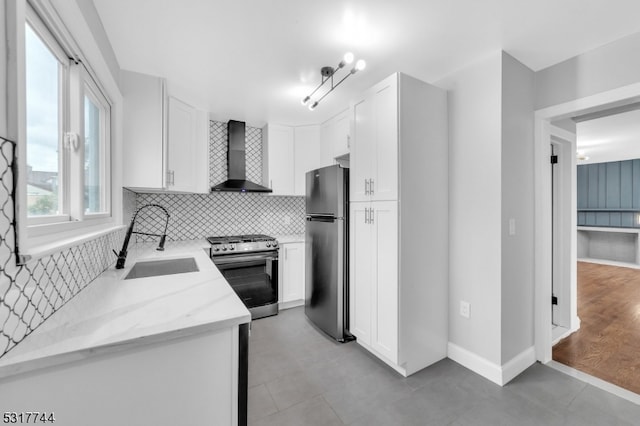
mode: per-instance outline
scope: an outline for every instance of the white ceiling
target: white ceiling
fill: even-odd
[[[627,112],[578,123],[576,126],[577,148],[590,158],[587,160],[579,160],[578,164],[596,163],[640,158],[640,110]]]
[[[343,109],[355,95],[394,72],[401,71],[431,82],[501,49],[506,51],[535,71],[636,32],[640,31],[640,1],[636,0],[361,0],[227,0],[93,0],[122,69],[167,77],[170,91],[207,110],[220,120],[237,119],[259,126],[268,121],[294,125],[320,123]],[[335,66],[346,50],[367,61],[367,68],[348,79],[322,102],[314,112],[300,105],[300,99],[320,83],[320,67],[327,65]]]

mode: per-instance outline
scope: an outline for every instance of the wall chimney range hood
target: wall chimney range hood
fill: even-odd
[[[227,123],[228,137],[228,152],[227,156],[228,174],[228,179],[225,181],[212,187],[210,191],[223,192],[259,192],[268,193],[273,191],[271,189],[250,181],[246,180],[246,163],[245,140],[245,130],[246,126],[245,122],[231,120]]]

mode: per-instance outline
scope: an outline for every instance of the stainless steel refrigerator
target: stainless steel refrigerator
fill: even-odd
[[[333,338],[341,342],[354,339],[348,332],[348,217],[349,169],[334,165],[310,171],[306,175],[306,237],[305,241],[306,249],[305,314],[317,327]]]

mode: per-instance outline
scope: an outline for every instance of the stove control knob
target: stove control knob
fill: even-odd
[[[272,244],[272,245],[274,248],[278,247],[278,242],[276,241],[275,240]]]
[[[214,248],[213,246],[213,251],[217,252],[221,249],[217,246],[215,246]]]
[[[229,250],[233,251],[234,249],[235,251],[235,246],[233,245],[232,244],[229,248]]]
[[[222,247],[222,251],[227,251],[227,247]]]
[[[271,247],[271,243],[267,242],[266,245],[267,248]]]

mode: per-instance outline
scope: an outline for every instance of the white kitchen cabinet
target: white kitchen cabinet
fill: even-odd
[[[336,157],[343,157],[349,154],[350,150],[350,127],[351,109],[347,109],[321,124],[321,144],[319,161],[321,167],[336,164]]]
[[[398,351],[398,286],[397,263],[398,254],[397,215],[397,202],[393,201],[383,202],[355,202],[350,205],[352,252],[352,296],[354,303],[350,314],[352,319],[351,333],[360,341],[369,345],[391,362],[397,363]]]
[[[279,256],[279,291],[280,295],[279,300],[279,306],[283,309],[301,305],[304,304],[305,282],[305,244],[302,242],[280,243]]]
[[[376,186],[373,194],[365,194],[363,182],[351,186],[350,224],[350,330],[357,338],[358,343],[403,375],[407,376],[445,357],[447,353],[448,295],[448,165],[446,92],[403,74],[394,74],[370,91],[353,106],[357,130],[352,138],[351,155],[351,181],[353,185],[356,173],[366,176],[382,158],[386,161],[382,175],[396,173],[388,179],[394,181],[397,200],[375,201]],[[384,138],[395,132],[395,147],[386,146],[379,152],[386,152],[386,158],[366,142]],[[385,114],[390,115],[397,126],[395,131],[389,133],[389,119]],[[368,124],[372,120],[387,124],[386,130]],[[354,193],[359,189],[364,200],[354,199]],[[395,105],[395,111],[386,110],[389,103]],[[384,102],[376,106],[376,96]]]
[[[191,106],[174,97],[169,97],[167,153],[167,177],[166,186],[168,190],[179,192],[206,193],[210,192],[208,176],[208,118],[206,113]]]
[[[300,126],[294,128],[294,195],[304,196],[306,191],[306,172],[316,169],[322,166],[319,160],[320,154],[320,127],[315,124],[310,126]]]
[[[208,193],[208,115],[175,98],[167,96],[165,79],[128,71],[122,71],[121,82],[124,101],[123,142],[123,186],[133,189],[160,190]]]
[[[263,185],[273,189],[271,195],[296,195],[301,196],[305,195],[305,176],[307,171],[320,167],[319,157],[320,149],[320,127],[316,125],[296,127],[268,124],[262,130]]]
[[[121,88],[124,101],[123,108],[123,168],[123,185],[132,188],[138,188],[161,189],[165,188],[166,176],[165,152],[166,142],[166,83],[164,79],[143,74],[127,71],[121,71]]]
[[[353,109],[354,124],[353,129],[353,142],[351,146],[351,179],[351,199],[355,201],[376,200],[396,200],[398,196],[398,92],[398,77],[394,74],[364,93],[359,99],[354,102]]]
[[[295,159],[294,144],[294,131],[292,127],[272,124],[268,124],[263,128],[262,137],[263,185],[272,189],[272,195],[294,195],[294,163]]]

